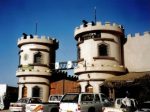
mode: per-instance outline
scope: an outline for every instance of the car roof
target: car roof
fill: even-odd
[[[142,102],[145,103],[150,103],[150,101],[144,101],[146,102]]]

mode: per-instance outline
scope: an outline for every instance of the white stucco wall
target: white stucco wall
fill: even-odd
[[[135,34],[135,36],[131,37],[131,35],[128,35],[127,40],[127,41],[124,46],[124,54],[125,66],[128,68],[129,72],[135,72],[150,71],[150,33],[146,32],[145,31],[144,35]]]

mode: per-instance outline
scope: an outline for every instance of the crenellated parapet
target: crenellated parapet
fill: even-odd
[[[93,24],[92,22],[90,23],[83,24],[78,27],[75,28],[74,36],[76,37],[77,35],[82,33],[94,31],[109,31],[121,33],[124,33],[124,29],[122,25],[119,25],[115,23],[105,22],[105,24],[100,23],[102,22],[97,22]]]
[[[131,38],[144,37],[150,37],[150,31],[147,31],[142,34],[140,33],[136,33],[133,35],[134,34],[129,34],[128,33],[127,38]]]
[[[18,43],[17,43],[19,48],[20,47],[23,45],[28,44],[44,44],[48,46],[52,45],[53,47],[54,45],[57,50],[59,42],[57,39],[44,36],[39,37],[38,35],[26,35],[22,36],[19,40],[18,38]]]

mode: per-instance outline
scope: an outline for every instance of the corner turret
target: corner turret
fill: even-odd
[[[111,24],[110,22],[105,22],[107,23],[103,24],[100,22],[96,22],[96,23],[83,21],[83,24],[76,28],[75,29],[74,33],[74,37],[77,42],[77,51],[78,49],[77,60],[78,58],[77,68],[75,68],[74,73],[79,76],[79,80],[78,80],[81,86],[81,92],[87,92],[89,84],[93,89],[92,92],[100,92],[99,86],[103,84],[104,81],[108,78],[125,73],[126,69],[124,65],[123,58],[123,42],[125,38],[124,37],[124,29],[122,25],[119,25],[115,23]]]
[[[50,45],[54,46],[55,49],[59,49],[58,48],[59,41],[58,40],[54,38],[50,38],[48,35],[48,37],[44,36],[39,37],[38,35],[25,35],[23,32],[24,35],[19,39],[18,40],[18,44],[17,42],[19,49],[22,45],[29,44],[44,44],[48,46],[52,46]]]
[[[74,35],[75,39],[77,40],[78,35],[85,34],[83,33],[93,32],[94,30],[94,32],[98,31],[105,32],[115,32],[119,34],[123,34],[124,33],[124,29],[122,25],[119,25],[115,23],[111,24],[110,22],[105,22],[105,24],[100,23],[102,22],[96,22],[94,25],[91,21],[90,23],[86,23],[86,25],[84,24],[80,25],[80,26],[75,28]]]
[[[50,64],[53,63],[55,63],[56,53],[56,49],[57,51],[59,43],[56,39],[44,36],[38,37],[40,36],[34,35],[28,35],[24,33],[23,32],[23,36],[19,39],[17,44],[20,50],[19,51],[19,64],[18,69],[16,72],[16,76],[18,77],[19,95],[19,99],[23,97],[39,97],[43,100],[41,101],[47,101],[47,100],[49,96],[49,90],[50,80],[49,80],[52,73],[51,71],[54,69],[54,65]]]

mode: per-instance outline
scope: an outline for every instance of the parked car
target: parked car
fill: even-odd
[[[144,102],[140,105],[140,109],[137,111],[135,112],[150,112],[150,101],[146,101]]]
[[[112,104],[109,100],[107,96],[102,93],[67,93],[69,94],[65,94],[61,100],[60,103],[59,108],[59,112],[78,112],[82,111],[87,112],[102,112],[102,107],[105,106],[111,106]]]
[[[116,98],[114,105],[114,107],[105,107],[103,108],[103,112],[126,112],[127,111],[126,108],[123,108],[121,107],[122,103],[122,99],[124,98]],[[132,110],[133,112],[137,110],[138,109],[138,104],[136,100],[132,98],[131,97]],[[139,111],[137,111],[137,112],[138,112]]]
[[[48,101],[48,102],[34,103],[35,104],[30,103],[26,104],[26,112],[58,112],[59,110],[59,103],[63,95],[50,95]]]
[[[30,103],[34,104],[35,103],[41,103],[42,101],[38,98],[35,97],[31,98],[22,98],[16,102],[14,103],[10,103],[9,111],[10,110],[12,112],[25,112],[26,104]]]
[[[122,103],[122,99],[124,98],[116,98],[114,106],[116,108],[121,108]],[[137,107],[138,105],[138,103],[136,99],[132,98],[130,98],[132,106],[135,110],[139,107]]]

